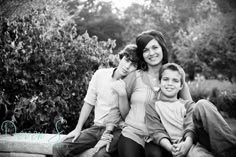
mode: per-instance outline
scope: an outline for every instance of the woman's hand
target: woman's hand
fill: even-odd
[[[186,81],[185,79],[186,75],[184,69],[180,66],[179,65],[180,71],[183,75],[182,78],[184,84]]]

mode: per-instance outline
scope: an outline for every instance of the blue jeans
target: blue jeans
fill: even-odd
[[[73,157],[89,149],[94,147],[100,139],[106,127],[93,125],[93,126],[87,129],[83,130],[77,140],[73,143],[71,142],[73,138],[66,139],[66,140],[62,142],[56,143],[53,146],[53,157]],[[101,150],[97,153],[93,155],[95,156],[99,156],[101,157],[110,156],[110,152],[111,154],[117,151],[117,142],[119,137],[121,133],[121,129],[117,128],[118,129],[115,129],[113,134],[114,136],[109,149],[109,153],[103,150],[106,150],[104,149],[99,149]]]
[[[131,139],[126,137],[122,135],[121,135],[118,142],[118,149],[120,157],[162,157],[162,152],[164,148],[160,147],[162,146],[157,145],[152,142],[148,143],[145,144],[145,148],[141,145],[137,143]]]
[[[208,150],[218,157],[232,157],[236,156],[236,137],[234,136],[232,131],[230,127],[217,110],[217,108],[210,102],[206,100],[200,100],[196,103],[196,107],[194,108],[193,115],[193,121],[197,132],[198,138],[198,142],[202,145]]]

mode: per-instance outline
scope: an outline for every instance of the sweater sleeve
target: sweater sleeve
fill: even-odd
[[[130,100],[130,98],[133,92],[136,82],[136,71],[132,72],[128,75],[128,76],[123,79],[126,85],[126,90],[128,99]]]
[[[104,123],[107,127],[109,125],[112,126],[117,127],[120,121],[122,120],[121,115],[121,114],[118,107],[113,107],[115,108],[112,108],[108,114],[107,118],[105,119]]]
[[[160,144],[161,139],[166,138],[169,140],[170,140],[170,138],[164,127],[158,114],[155,109],[155,103],[153,102],[147,105],[146,104],[146,108],[145,112],[146,112],[145,116],[145,120],[148,131],[150,136],[153,140],[154,143],[159,144]]]
[[[186,113],[186,114],[184,118],[184,122],[183,126],[184,128],[184,132],[183,136],[185,139],[188,135],[189,136],[194,140],[192,141],[195,141],[196,135],[196,134],[193,121],[192,116],[195,105],[196,104],[192,101],[188,101],[185,103]]]

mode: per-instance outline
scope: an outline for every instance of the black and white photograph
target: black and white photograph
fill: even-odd
[[[236,157],[236,5],[236,0],[0,0],[0,157]]]

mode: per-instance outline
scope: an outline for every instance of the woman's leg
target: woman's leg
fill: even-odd
[[[145,146],[145,157],[162,157],[163,155],[163,151],[164,147],[163,149],[160,145],[158,145],[152,142],[148,142],[150,143],[146,143]]]
[[[235,150],[236,148],[236,138],[233,134],[232,130],[217,110],[217,108],[210,102],[206,100],[201,100],[197,102],[197,103],[193,113],[193,121],[196,128],[197,134],[198,134],[199,142],[206,148],[212,152],[216,153],[216,156],[220,156],[220,154],[225,153],[230,153],[230,150]]]
[[[119,156],[122,157],[144,157],[145,155],[143,146],[137,143],[131,139],[127,138],[122,135],[121,135],[118,142],[118,148]]]

